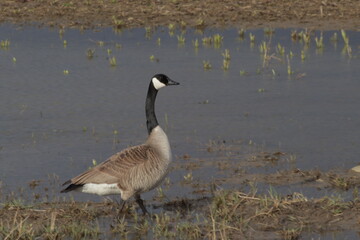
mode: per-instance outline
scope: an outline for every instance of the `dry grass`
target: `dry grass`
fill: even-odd
[[[109,234],[119,237],[136,237],[153,236],[157,238],[206,239],[230,239],[236,237],[258,239],[264,238],[264,234],[284,239],[299,239],[303,232],[310,232],[351,229],[359,230],[360,203],[358,200],[346,201],[338,197],[326,197],[318,199],[308,199],[301,194],[295,192],[291,195],[281,196],[271,187],[266,194],[259,195],[255,194],[256,190],[247,194],[234,190],[230,191],[221,190],[215,192],[212,198],[204,198],[191,200],[185,199],[178,201],[169,202],[157,207],[163,208],[162,212],[149,217],[144,217],[137,214],[134,208],[128,209],[123,213],[117,213],[118,204],[112,203],[86,203],[64,202],[42,203],[31,205],[6,203],[0,210],[0,238],[5,239],[59,239],[63,238],[80,239],[100,239]],[[109,227],[105,229],[98,224],[102,221],[106,223]]]
[[[73,27],[86,28],[110,26],[116,29],[151,26],[170,26],[174,28],[195,27],[201,29],[207,26],[223,27],[241,24],[247,28],[264,26],[281,27],[307,26],[312,25],[317,27],[355,29],[359,26],[360,4],[358,0],[340,1],[331,0],[327,1],[318,0],[292,1],[284,0],[272,1],[262,0],[254,1],[250,0],[240,1],[229,0],[223,1],[208,0],[204,1],[196,0],[174,1],[152,1],[142,0],[132,1],[96,0],[92,1],[84,0],[73,1],[67,0],[6,0],[0,2],[0,22],[9,22],[22,23],[37,22],[49,26]],[[221,8],[221,13],[217,10]]]

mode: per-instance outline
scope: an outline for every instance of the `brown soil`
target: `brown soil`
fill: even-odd
[[[108,27],[112,26],[116,28],[129,28],[149,26],[167,26],[172,23],[182,27],[188,26],[200,28],[209,27],[240,27],[244,28],[267,27],[308,27],[320,29],[359,29],[360,23],[360,0],[279,0],[275,1],[269,0],[243,0],[239,1],[229,0],[222,1],[212,0],[186,0],[182,1],[176,0],[169,1],[165,0],[96,0],[92,1],[84,0],[5,0],[0,2],[0,22],[8,22],[22,24],[34,23],[49,26],[88,28]]]

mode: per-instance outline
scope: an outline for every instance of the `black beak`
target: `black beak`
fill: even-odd
[[[179,85],[179,83],[170,79],[169,77],[168,80],[167,86],[168,85]]]

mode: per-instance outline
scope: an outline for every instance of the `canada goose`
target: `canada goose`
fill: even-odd
[[[76,190],[81,192],[102,195],[107,195],[120,194],[123,201],[121,211],[126,201],[133,196],[145,215],[147,211],[140,196],[140,194],[151,190],[158,186],[167,174],[172,157],[169,142],[167,136],[158,123],[155,113],[154,104],[159,89],[166,86],[179,84],[163,74],[155,74],[151,80],[148,89],[145,106],[147,123],[148,137],[144,144],[127,148],[115,154],[105,161],[93,168],[65,182],[63,185],[70,185],[61,191],[62,193]]]

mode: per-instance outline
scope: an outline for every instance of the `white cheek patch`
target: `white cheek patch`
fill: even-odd
[[[152,78],[152,82],[155,88],[155,89],[159,90],[161,88],[167,86],[165,84],[161,82],[156,78],[154,78],[156,77]]]

